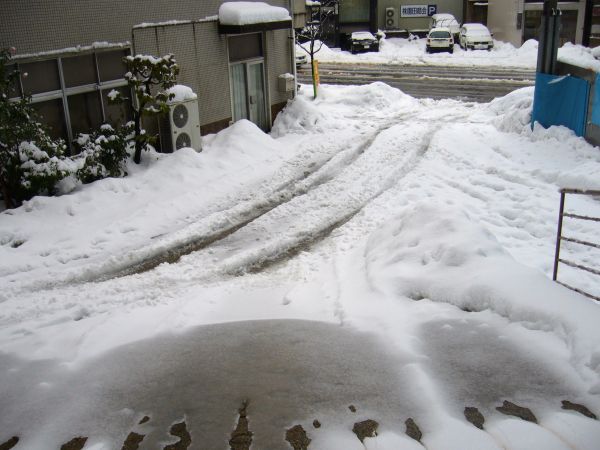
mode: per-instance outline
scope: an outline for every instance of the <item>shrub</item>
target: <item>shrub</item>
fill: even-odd
[[[146,134],[142,127],[142,118],[168,113],[168,101],[175,95],[167,93],[167,90],[175,85],[177,76],[179,72],[179,68],[173,55],[169,54],[159,58],[148,55],[127,56],[124,60],[128,70],[125,76],[128,86],[134,94],[136,100],[133,104],[133,138],[135,145],[134,162],[139,164],[141,160],[141,152],[155,142],[156,137]],[[125,100],[118,91],[112,90],[109,94],[109,102],[118,103]]]
[[[16,101],[9,100],[10,87],[14,85],[19,75],[16,71],[8,71],[7,65],[11,58],[12,52],[4,48],[0,53],[0,192],[7,208],[13,208],[36,195],[50,195],[55,193],[56,183],[71,173],[72,165],[64,157],[66,146],[62,140],[54,141],[49,137],[44,127],[37,121],[35,112],[29,103],[29,98],[23,97]]]
[[[108,177],[122,177],[127,175],[126,168],[126,161],[133,146],[131,136],[133,125],[131,122],[115,130],[111,125],[107,124],[102,125],[99,131],[88,134],[81,134],[75,142],[75,146],[81,153],[77,156],[84,161],[80,169],[77,170],[76,177],[84,184]]]

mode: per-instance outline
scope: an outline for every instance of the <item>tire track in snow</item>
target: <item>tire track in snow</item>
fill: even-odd
[[[206,278],[223,275],[237,276],[249,272],[258,272],[272,265],[288,259],[327,237],[332,231],[346,223],[362,210],[366,204],[393,186],[419,163],[428,149],[436,124],[425,124],[421,122],[407,121],[381,131],[362,155],[333,179],[310,190],[275,208],[201,252],[185,256],[176,267],[161,266],[158,270],[163,275],[173,279]]]
[[[164,263],[176,263],[184,256],[208,247],[213,244],[226,238],[273,210],[335,178],[337,174],[353,164],[371,145],[381,133],[395,125],[396,122],[410,115],[410,113],[402,113],[386,120],[357,145],[340,152],[335,152],[321,164],[305,169],[301,176],[279,185],[264,200],[256,201],[250,200],[225,211],[218,212],[201,221],[195,227],[205,229],[203,233],[196,233],[186,240],[171,246],[167,244],[167,248],[154,255],[143,259],[111,273],[106,273],[93,279],[86,279],[80,281],[104,281],[109,279],[147,272]],[[135,254],[128,257],[135,259]]]
[[[144,247],[133,250],[122,255],[115,255],[96,266],[83,268],[83,273],[68,273],[59,279],[55,277],[39,280],[27,285],[21,285],[13,294],[24,291],[38,291],[91,282],[100,282],[146,272],[164,263],[177,263],[182,256],[202,249],[229,236],[258,218],[281,205],[334,178],[337,173],[353,163],[370,145],[382,131],[394,125],[394,123],[410,115],[410,112],[403,112],[383,121],[356,144],[343,149],[347,142],[340,143],[336,150],[328,151],[328,156],[317,163],[313,161],[307,165],[283,169],[297,174],[285,181],[277,180],[275,186],[267,186],[263,188],[267,193],[258,193],[259,200],[248,199],[229,208],[215,212],[170,235],[164,236]],[[352,117],[353,121],[360,117]]]

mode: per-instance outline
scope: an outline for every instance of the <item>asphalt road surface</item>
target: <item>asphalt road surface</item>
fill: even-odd
[[[341,85],[364,84],[380,81],[397,88],[410,95],[419,98],[432,98],[436,99],[449,98],[467,101],[486,102],[520,88],[534,85],[535,70],[531,69],[504,67],[467,67],[407,65],[354,64],[340,63],[319,63],[320,83]],[[299,83],[311,84],[311,71],[310,64],[306,64],[298,68],[297,74]]]

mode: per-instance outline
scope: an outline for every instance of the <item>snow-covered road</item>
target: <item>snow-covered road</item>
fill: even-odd
[[[128,179],[101,181],[59,198],[33,200],[20,209],[0,214],[0,402],[0,444],[14,435],[21,439],[18,448],[55,448],[77,436],[89,437],[84,449],[119,448],[133,430],[149,449],[177,441],[168,431],[173,424],[185,422],[194,448],[227,448],[240,406],[246,399],[254,449],[290,448],[284,439],[286,429],[301,423],[316,449],[564,449],[592,449],[600,439],[600,424],[580,413],[560,408],[568,400],[600,413],[600,307],[550,281],[558,205],[558,187],[574,180],[595,180],[600,172],[600,152],[565,129],[529,129],[532,89],[521,90],[487,105],[415,99],[381,83],[365,86],[323,87],[318,101],[299,96],[278,119],[270,137],[246,121],[207,139],[202,154],[148,155],[146,168],[132,168]],[[565,280],[591,291],[600,292],[600,282],[592,276],[564,270]],[[506,400],[531,410],[537,423],[505,415],[497,409]],[[352,432],[353,424],[368,419],[379,422],[378,436],[360,441]],[[600,216],[597,199],[579,197],[570,206]],[[599,231],[590,224],[571,224],[578,236],[594,242]],[[463,411],[476,407],[486,420],[482,430],[471,424]],[[593,255],[567,245],[573,256],[593,265]],[[420,440],[404,433],[408,418],[420,428]]]

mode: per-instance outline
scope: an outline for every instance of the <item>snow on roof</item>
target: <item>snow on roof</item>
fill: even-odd
[[[89,45],[79,45],[75,47],[71,47],[47,51],[32,53],[21,54],[15,55],[14,59],[24,59],[44,57],[74,53],[87,52],[100,49],[116,49],[127,48],[131,45],[129,41],[115,43],[103,41],[95,42]]]
[[[289,13],[285,8],[273,6],[263,2],[247,2],[241,1],[239,2],[227,2],[222,4],[219,9],[219,22],[223,25],[235,25],[233,26],[247,25],[260,23],[277,22],[291,20]]]
[[[133,29],[137,29],[153,27],[178,25],[198,23],[218,21],[218,16],[214,15],[215,16],[208,16],[202,19],[186,20],[171,20],[156,22],[144,22],[133,26]]]

